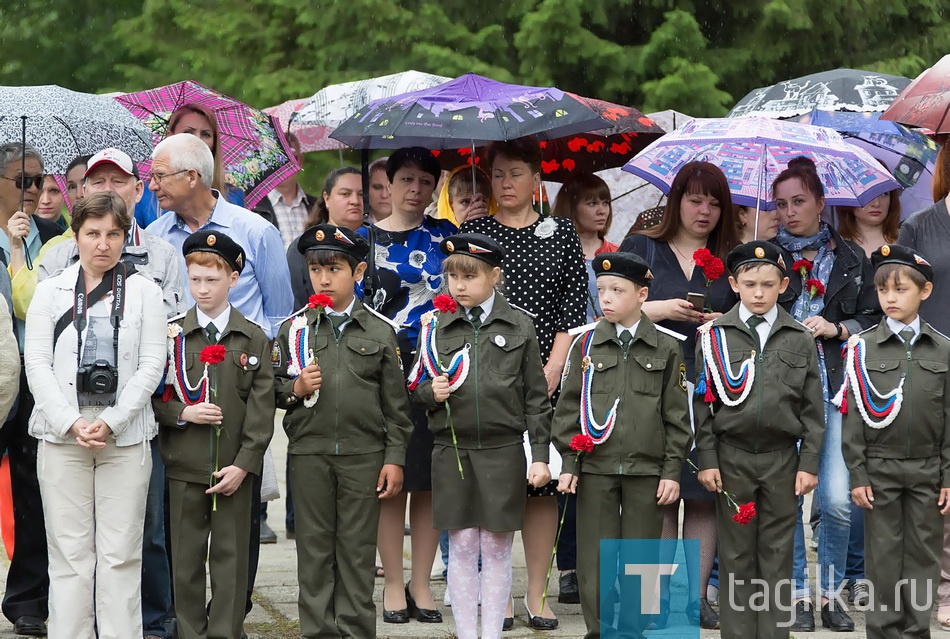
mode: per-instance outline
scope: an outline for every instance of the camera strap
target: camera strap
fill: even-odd
[[[124,313],[125,287],[129,269],[124,263],[120,262],[111,271],[106,273],[99,284],[87,295],[83,270],[80,266],[75,291],[75,301],[71,321],[77,332],[77,367],[81,367],[82,355],[82,336],[88,322],[88,309],[107,295],[110,289],[113,293],[113,300],[110,314],[110,318],[113,328],[113,344],[114,358],[113,365],[118,366],[118,351],[119,329]],[[57,335],[54,331],[54,342]],[[67,312],[66,317],[71,313]]]

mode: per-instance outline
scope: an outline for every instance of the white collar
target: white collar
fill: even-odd
[[[902,323],[889,317],[885,318],[888,328],[896,335],[904,339],[900,334],[900,331],[908,327],[912,328],[914,331],[914,340],[920,335],[920,316],[918,314],[913,321],[908,325]]]
[[[761,316],[765,321],[769,328],[773,327],[778,315],[778,308],[776,304],[767,312]],[[739,316],[740,320],[746,323],[750,317],[754,314],[740,302],[739,309]]]
[[[224,310],[216,317],[212,318],[203,312],[200,308],[196,306],[197,323],[204,328],[206,328],[208,324],[213,322],[214,325],[219,334],[223,334],[228,324],[230,316],[231,306],[229,303]]]
[[[352,312],[355,305],[356,298],[354,294],[354,296],[350,303],[344,311],[340,312],[335,311],[330,307],[326,307],[325,311],[329,315],[340,315],[351,316]]]
[[[614,323],[618,338],[621,336],[622,332],[626,330],[630,332],[631,336],[635,336],[640,320],[639,320],[629,327],[626,327],[619,323]]]
[[[490,297],[481,303],[476,305],[482,309],[482,316],[481,318],[482,322],[485,322],[491,313],[494,305],[495,297],[495,292],[493,292]],[[470,317],[470,312],[471,308],[466,310],[466,315]]]

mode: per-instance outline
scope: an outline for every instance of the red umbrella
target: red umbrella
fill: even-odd
[[[881,116],[882,120],[892,120],[906,125],[929,129],[938,135],[950,133],[950,55],[946,55],[932,67],[921,74],[901,93]]]
[[[549,181],[562,182],[576,172],[593,172],[622,166],[628,160],[666,132],[638,109],[571,94],[605,119],[614,124],[610,128],[553,139],[540,141],[542,153],[542,178]],[[446,149],[436,154],[443,168],[450,170],[458,166],[471,164],[472,147],[451,150]],[[484,149],[476,149],[475,164],[484,163]]]

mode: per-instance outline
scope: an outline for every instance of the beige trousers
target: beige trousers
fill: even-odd
[[[75,445],[40,442],[37,469],[43,504],[49,553],[49,614],[48,637],[52,639],[132,639],[143,636],[141,605],[141,558],[147,489],[151,471],[149,444],[118,448],[112,439],[104,449],[92,450]]]

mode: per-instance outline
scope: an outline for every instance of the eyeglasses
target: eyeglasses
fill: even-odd
[[[27,190],[31,188],[35,185],[38,190],[42,188],[46,175],[30,176],[26,176],[20,175],[15,178],[11,178],[6,176],[0,176],[4,179],[15,182],[16,189]]]
[[[182,170],[170,173],[152,172],[149,177],[153,181],[157,184],[161,184],[162,181],[167,178],[173,176],[188,172],[190,169]]]

